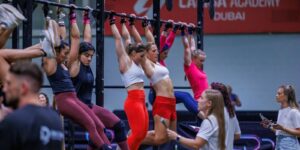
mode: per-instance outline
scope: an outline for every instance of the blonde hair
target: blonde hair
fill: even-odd
[[[206,57],[206,53],[200,49],[196,49],[198,50],[193,50],[191,54],[193,57],[200,56],[207,58]]]
[[[226,133],[225,128],[224,110],[224,102],[222,94],[217,90],[212,89],[208,89],[204,91],[207,99],[212,102],[212,104],[211,108],[208,113],[208,115],[209,115],[213,114],[217,119],[219,129],[218,140],[218,144],[221,150],[225,150],[226,149],[225,140]]]

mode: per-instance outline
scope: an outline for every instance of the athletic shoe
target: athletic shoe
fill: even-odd
[[[47,20],[46,23],[46,30],[48,31],[49,35],[45,34],[47,39],[49,40],[54,48],[60,46],[61,43],[60,40],[58,33],[58,25],[55,20],[49,19],[51,20]]]
[[[26,20],[26,19],[16,8],[11,5],[7,4],[1,4],[1,6],[5,11],[6,9],[6,13],[7,13],[10,20],[14,20],[12,21],[15,22],[15,26],[10,26],[10,28],[14,28],[14,27],[19,25],[21,22]]]
[[[0,5],[0,23],[2,26],[3,27],[6,29],[10,28],[11,29],[15,28],[18,24],[18,22],[16,20],[15,16],[11,13],[7,11],[6,10],[2,5],[4,4]]]
[[[42,40],[44,41],[40,41],[41,47],[42,45],[42,50],[45,52],[46,56],[46,57],[51,58],[55,58],[56,54],[55,55],[55,51],[51,45],[50,41],[48,41],[48,40],[46,37]]]

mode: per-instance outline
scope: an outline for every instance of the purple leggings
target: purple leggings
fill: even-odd
[[[112,129],[114,126],[115,125],[119,122],[120,122],[120,120],[115,114],[104,108],[96,105],[93,105],[92,108],[92,110],[96,115],[102,122],[104,124],[105,128]]]
[[[60,93],[55,95],[55,98],[59,112],[64,116],[65,116],[71,119],[75,122],[79,124],[86,129],[89,133],[90,138],[93,143],[99,148],[103,146],[103,144],[110,144],[110,143],[106,136],[104,132],[104,124],[100,121],[92,110],[85,104],[80,101],[77,96],[75,92],[63,92],[65,93]]]

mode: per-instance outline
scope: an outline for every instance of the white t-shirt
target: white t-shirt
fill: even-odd
[[[226,108],[224,108],[224,116],[225,122],[226,136],[226,140],[225,142],[226,146],[226,150],[233,150],[234,139],[234,135],[237,134],[241,134],[241,131],[238,120],[237,119],[236,115],[232,118],[230,118],[229,114]]]
[[[220,149],[218,145],[218,139],[219,129],[217,120],[215,116],[214,115],[210,115],[209,114],[208,119],[204,119],[201,125],[200,129],[197,134],[197,137],[199,137],[207,141],[207,145],[206,143],[200,150],[215,150]]]
[[[294,129],[296,128],[300,128],[300,114],[299,110],[295,108],[288,107],[286,108],[280,109],[278,114],[277,123],[285,127]],[[285,132],[280,130],[276,130],[276,135],[280,135],[293,136]]]

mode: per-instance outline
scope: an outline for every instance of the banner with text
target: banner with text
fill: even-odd
[[[214,20],[210,20],[208,12],[208,4],[205,4],[204,13],[204,33],[208,34],[239,33],[266,33],[270,32],[283,33],[287,33],[300,32],[300,0],[215,0],[215,15]],[[196,24],[197,20],[197,0],[173,0],[173,9],[171,12],[166,10],[165,0],[161,0],[161,19],[167,20],[171,19],[175,21],[179,21],[190,22]],[[142,16],[146,15],[150,18],[152,18],[153,0],[106,0],[105,10],[112,10],[116,12],[133,13],[138,16]],[[105,25],[105,34],[111,34],[108,22]],[[140,29],[140,23],[136,26]]]

